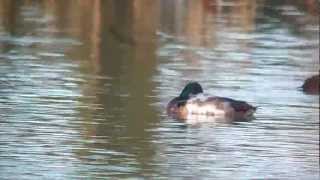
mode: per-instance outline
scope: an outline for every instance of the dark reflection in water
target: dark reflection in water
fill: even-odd
[[[142,14],[139,9],[133,9],[133,1],[124,2],[108,1],[103,1],[101,4],[101,15],[96,15],[97,21],[94,22],[93,34],[88,42],[83,38],[83,42],[91,43],[93,49],[89,58],[94,62],[96,75],[92,77],[86,76],[88,84],[83,85],[82,92],[85,98],[83,100],[84,108],[80,108],[80,116],[86,124],[83,129],[85,138],[91,139],[93,137],[98,138],[99,142],[90,143],[80,149],[77,153],[81,159],[83,158],[94,164],[99,163],[112,165],[109,173],[120,173],[118,171],[125,173],[136,174],[143,174],[148,175],[150,169],[148,164],[152,159],[155,150],[152,143],[150,144],[152,134],[146,130],[154,127],[154,123],[157,123],[157,115],[152,105],[154,84],[152,81],[152,76],[156,60],[156,40],[156,24],[158,14],[156,8],[156,4],[152,4],[149,15]],[[102,159],[96,159],[97,152],[92,152],[92,147],[110,155],[106,156],[98,156]],[[141,1],[137,6],[141,9],[149,3]],[[70,55],[74,58],[83,58],[78,56],[78,52],[75,51]],[[100,173],[104,173],[106,169],[102,169]],[[108,17],[102,21],[101,17]]]
[[[299,2],[283,1],[260,1],[248,0],[236,1],[194,0],[182,1],[160,0],[150,1],[146,0],[40,1],[18,1],[2,0],[0,6],[0,175],[8,179],[86,179],[114,177],[119,178],[131,177],[142,178],[200,178],[229,179],[233,177],[248,179],[252,178],[319,179],[319,97],[303,94],[298,88],[307,77],[319,71],[319,30],[318,1],[308,0]],[[183,86],[190,80],[198,80],[208,93],[244,100],[260,107],[253,121],[227,124],[221,123],[202,123],[180,122],[167,116],[164,111],[167,102],[178,94]]]

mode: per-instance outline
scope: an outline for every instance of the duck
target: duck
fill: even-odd
[[[305,94],[310,94],[315,95],[319,94],[319,85],[320,87],[319,78],[319,74],[315,75],[314,75],[306,79],[303,84],[302,87],[303,92],[307,93]]]
[[[213,118],[208,118],[214,120],[218,118],[226,119],[234,121],[239,120],[251,120],[257,108],[251,105],[244,101],[235,100],[230,98],[215,96],[211,96],[203,93],[203,89],[201,85],[197,82],[189,82],[184,88],[181,92],[179,96],[172,99],[167,105],[166,111],[169,115],[182,120],[187,120],[191,118],[215,117]]]

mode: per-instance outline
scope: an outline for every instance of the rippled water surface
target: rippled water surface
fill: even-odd
[[[0,179],[106,179],[110,178],[165,179],[250,179],[254,178],[299,179],[319,179],[319,96],[304,94],[299,88],[307,77],[319,72],[319,22],[318,1],[258,1],[250,0],[236,1],[194,0],[180,1],[162,0],[150,1],[144,0],[122,1],[18,1],[2,0],[0,6]],[[205,91],[210,94],[244,100],[259,107],[254,120],[247,122],[222,123],[215,122],[205,123],[183,122],[166,115],[165,108],[168,101],[179,94],[184,85],[191,80],[201,82]]]

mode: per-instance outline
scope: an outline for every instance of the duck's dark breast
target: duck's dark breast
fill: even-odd
[[[178,97],[177,97],[173,99],[168,103],[166,110],[167,110],[167,114],[175,118],[182,119],[186,119],[187,112],[185,106],[179,106],[178,103],[179,105]]]
[[[178,105],[178,99],[177,97],[173,99],[168,103],[168,104],[166,109],[168,114],[177,113],[179,108]]]

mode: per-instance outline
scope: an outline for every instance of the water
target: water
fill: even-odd
[[[102,1],[96,0],[88,2],[72,1],[13,1],[5,0],[0,3],[0,179],[103,179],[107,178],[162,179],[246,179],[258,178],[295,179],[319,179],[319,97],[305,94],[298,89],[306,78],[318,72],[319,68],[319,22],[317,2],[313,1],[292,2],[282,1],[214,1],[200,0],[176,1],[164,0],[151,2],[146,0],[122,1]],[[200,81],[207,93],[244,100],[259,107],[255,119],[249,122],[227,123],[202,123],[182,122],[167,116],[165,110],[166,102],[178,95],[187,81]]]

